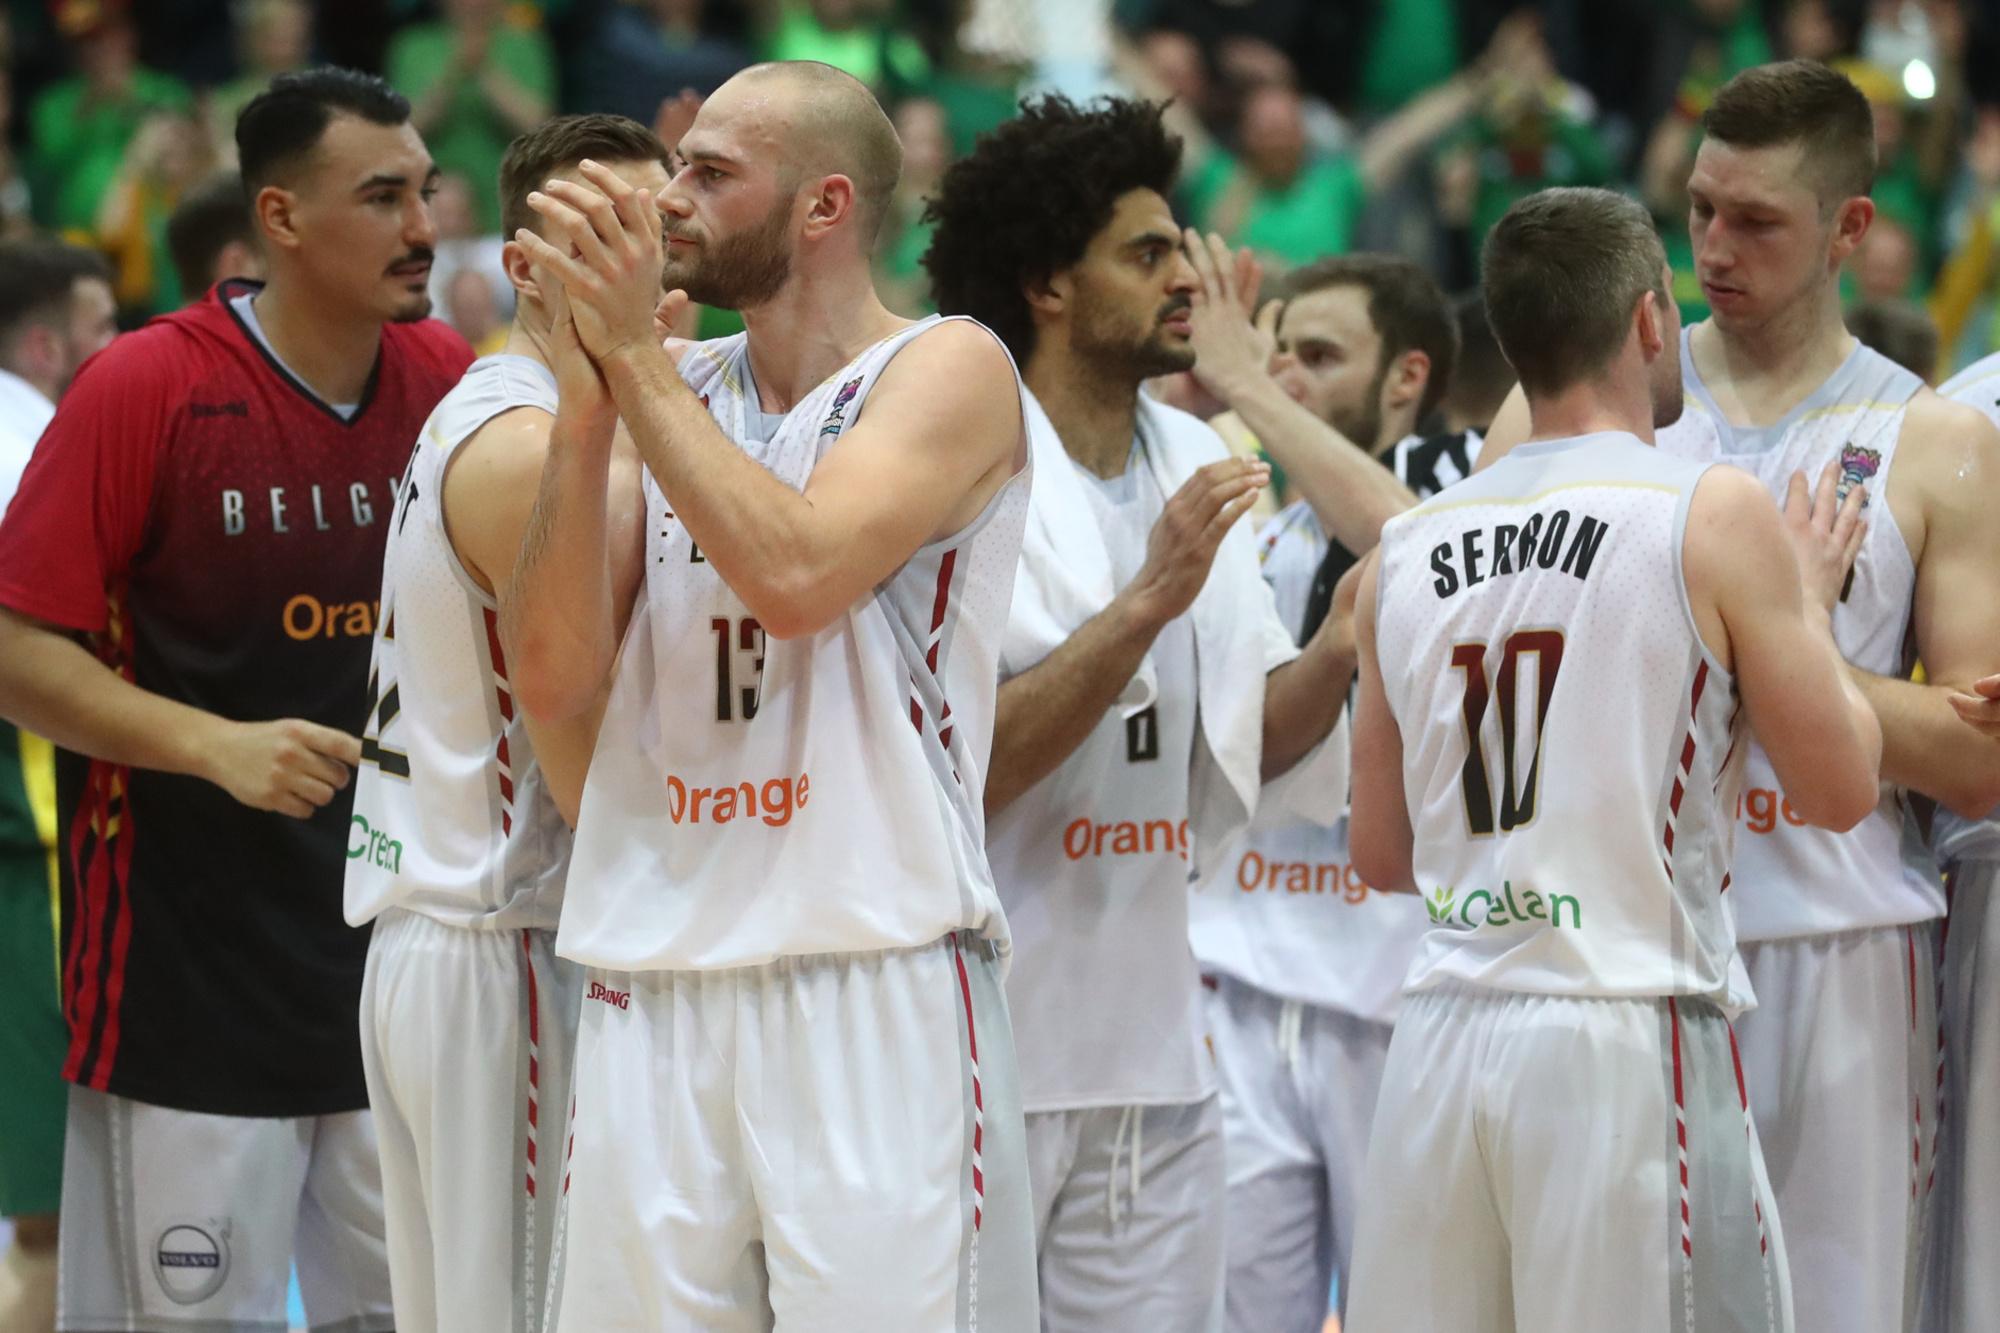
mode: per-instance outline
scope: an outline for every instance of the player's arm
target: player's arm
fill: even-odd
[[[357,737],[299,718],[256,723],[230,720],[141,688],[110,669],[63,628],[0,605],[0,716],[60,747],[108,763],[197,777],[216,784],[244,805],[305,819],[347,785],[361,752]]]
[[[1845,505],[1835,505],[1831,470],[1822,479],[1816,502],[1808,503],[1804,479],[1796,477],[1782,517],[1759,481],[1738,469],[1720,465],[1705,472],[1691,500],[1682,560],[1698,628],[1712,650],[1729,662],[1750,727],[1770,761],[1790,805],[1807,823],[1840,831],[1851,828],[1875,809],[1879,798],[1877,773],[1883,734],[1871,707],[1851,679],[1832,636],[1831,612],[1862,536],[1858,487]]]
[[[1884,779],[1929,796],[1967,819],[1984,818],[2000,804],[2000,747],[1964,722],[1968,705],[1975,716],[1988,711],[1968,696],[1977,681],[1990,674],[2000,645],[2000,527],[1990,506],[2000,493],[2000,432],[1975,409],[1924,393],[1910,405],[1889,487],[1920,486],[1925,526],[1916,576],[1912,616],[1917,652],[1925,667],[1925,683],[1853,672],[1882,721]]]
[[[1359,564],[1353,614],[1359,687],[1352,728],[1350,850],[1355,872],[1371,885],[1389,891],[1416,892],[1413,863],[1414,837],[1404,785],[1404,754],[1400,729],[1388,703],[1375,638],[1380,563],[1379,552],[1372,552]]]
[[[1365,449],[1288,396],[1269,372],[1275,309],[1267,306],[1263,329],[1251,325],[1247,312],[1255,297],[1255,270],[1232,255],[1219,236],[1203,237],[1191,228],[1185,235],[1185,249],[1200,281],[1191,314],[1196,378],[1235,411],[1308,502],[1328,533],[1350,551],[1365,551],[1378,543],[1383,523],[1416,503],[1415,495]]]
[[[1517,383],[1510,391],[1483,439],[1483,444],[1473,469],[1475,473],[1491,466],[1529,438],[1532,430],[1526,395]]]
[[[245,805],[303,818],[333,798],[360,759],[356,737],[300,718],[250,722],[229,719],[141,688],[107,666],[75,636],[105,628],[106,589],[116,585],[143,543],[155,488],[155,466],[175,408],[183,367],[172,353],[170,332],[148,331],[121,339],[84,366],[40,442],[0,530],[0,716],[71,751],[111,763],[196,777],[215,783]]]
[[[596,163],[580,167],[597,189],[560,181],[529,197],[550,230],[575,256],[524,230],[517,237],[535,259],[561,279],[582,333],[645,463],[697,545],[768,633],[782,638],[808,636],[829,625],[930,541],[969,523],[1020,464],[1024,443],[1018,384],[1006,352],[988,333],[966,322],[946,323],[913,339],[883,371],[860,418],[815,468],[803,494],[783,484],[724,435],[654,337],[651,286],[660,270],[661,229],[650,196]]]
[[[1149,535],[1147,555],[1138,574],[1112,601],[1035,666],[1002,682],[998,691],[993,742],[984,792],[985,810],[990,818],[1056,769],[1086,739],[1124,689],[1165,624],[1186,611],[1202,588],[1224,534],[1253,504],[1269,470],[1262,464],[1231,458],[1203,466],[1171,496]]]
[[[1361,563],[1349,568],[1336,587],[1332,607],[1299,656],[1267,673],[1263,722],[1262,776],[1268,781],[1293,767],[1332,730],[1345,704],[1355,672],[1355,607]]]
[[[500,608],[502,646],[510,663],[517,657],[510,627],[518,622],[515,573],[549,451],[553,417],[539,408],[521,407],[495,416],[459,448],[446,471],[441,498],[447,535],[460,560],[477,583],[494,596]],[[588,764],[608,691],[608,682],[589,705],[565,720],[546,721],[524,706],[523,719],[550,793],[566,821],[575,825]],[[613,561],[610,573],[614,606],[630,607],[642,574],[642,543],[635,456],[612,462],[613,492],[607,516]]]
[[[622,589],[614,572],[643,560],[643,535],[636,517],[630,532],[614,531],[612,486],[617,414],[607,388],[579,342],[560,285],[536,275],[550,318],[549,354],[558,385],[558,409],[547,435],[545,455],[532,491],[534,503],[516,547],[507,596],[500,599],[500,622],[515,696],[530,717],[544,724],[566,722],[592,708],[605,690],[637,587]],[[489,573],[506,562],[497,550],[488,554]],[[637,495],[621,497],[636,513]]]

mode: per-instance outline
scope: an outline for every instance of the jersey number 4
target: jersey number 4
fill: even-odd
[[[1500,831],[1509,831],[1533,821],[1536,809],[1542,736],[1563,655],[1564,639],[1559,629],[1519,630],[1504,641],[1496,678],[1502,748],[1502,799],[1496,824]],[[1491,695],[1486,662],[1491,646],[1473,641],[1453,647],[1450,666],[1463,675],[1462,715],[1467,742],[1467,753],[1461,776],[1463,803],[1469,829],[1474,836],[1491,835],[1496,829],[1493,789],[1481,729]],[[1516,760],[1523,747],[1522,693],[1520,682],[1523,657],[1536,657],[1533,695],[1532,740],[1528,744],[1525,776]]]

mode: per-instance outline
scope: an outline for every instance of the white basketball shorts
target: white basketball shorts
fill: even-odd
[[[572,1136],[551,1296],[556,1328],[569,1333],[721,1333],[778,1328],[822,1333],[1032,1332],[1037,1326],[1032,1229],[1018,1081],[998,962],[986,941],[956,935],[920,949],[782,959],[757,967],[698,972],[588,973],[575,1062]]]
[[[1933,1166],[1938,1146],[1941,1045],[1937,1006],[1934,922],[1743,945],[1742,952],[1759,1004],[1738,1023],[1745,1077],[1786,1235],[1800,1328],[1815,1333],[1897,1333],[1915,1328],[1922,1291],[1922,1259],[1935,1198]]]
[[[1224,1162],[1221,1113],[1216,1096],[1193,1103],[1036,1112],[1027,1117],[1030,1170],[1034,1198],[1043,1327],[1049,1333],[1221,1333],[1224,1265]]]
[[[1364,1181],[1346,1333],[1786,1333],[1794,1328],[1781,1233],[1738,1074],[1729,1024],[1716,1007],[1702,1000],[1579,999],[1446,987],[1408,997],[1391,1044]]]
[[[580,989],[580,968],[554,957],[552,932],[467,929],[398,909],[377,920],[370,942],[361,1001],[362,1050],[381,1158],[389,1262],[398,1333],[539,1333],[542,1323],[560,1172],[540,1163],[560,1153]]]
[[[1213,980],[1207,1012],[1219,1070],[1227,1171],[1227,1228],[1226,1327],[1233,1333],[1318,1333],[1326,1319],[1329,1292],[1338,1278],[1343,1307],[1351,1286],[1353,1245],[1367,1147],[1393,1026],[1323,1007],[1289,1001],[1220,973]]]
[[[288,1282],[295,1258],[308,1322],[314,1330],[375,1333],[393,1328],[376,1145],[368,1111],[299,1118],[253,1118],[178,1111],[72,1086],[67,1119],[60,1239],[58,1328],[65,1333],[131,1333],[189,1329],[210,1333],[285,1333]]]
[[[2000,887],[2000,861],[1981,860],[1960,863],[1948,877],[1949,901],[1941,987],[1947,1075],[1937,1167],[1937,1201],[1923,1327],[1927,1333],[1983,1333],[2000,1328],[2000,1224],[2000,1134],[1994,1129],[2000,1113],[2000,905],[1992,897]]]

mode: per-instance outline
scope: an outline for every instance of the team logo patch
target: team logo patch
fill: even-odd
[[[1865,484],[1879,473],[1881,454],[1876,450],[1850,444],[1843,448],[1840,457],[1840,475],[1837,485],[1837,501],[1843,502],[1855,485],[1864,487],[1863,507],[1870,503]]]
[[[844,417],[846,408],[856,396],[865,376],[858,376],[842,386],[835,395],[828,415],[818,433],[822,436],[839,434],[844,426]]]
[[[168,1227],[160,1236],[155,1247],[154,1260],[156,1275],[165,1294],[178,1305],[194,1305],[212,1297],[221,1289],[227,1277],[230,1264],[226,1225],[211,1231],[201,1226],[183,1223]]]

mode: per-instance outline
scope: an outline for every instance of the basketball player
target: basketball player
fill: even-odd
[[[367,938],[339,920],[340,876],[349,858],[384,854],[384,843],[350,821],[345,789],[356,763],[385,529],[410,438],[471,357],[461,338],[425,317],[433,167],[401,97],[368,75],[324,69],[282,76],[242,111],[236,138],[270,282],[220,284],[209,299],[120,339],[83,369],[49,426],[0,533],[0,714],[82,758],[59,772],[67,842],[62,971],[71,1082],[64,1180],[60,1320],[63,1329],[281,1326],[294,1256],[311,1322],[366,1330],[391,1327],[377,1166],[355,1021]]]
[[[1664,253],[1643,207],[1603,190],[1553,190],[1519,202],[1488,235],[1482,271],[1492,325],[1528,396],[1531,441],[1507,461],[1389,524],[1361,576],[1355,616],[1362,660],[1353,747],[1353,859],[1369,883],[1421,891],[1431,919],[1389,1054],[1378,1116],[1397,1130],[1371,1142],[1349,1326],[1353,1333],[1789,1330],[1793,1325],[1780,1233],[1734,1061],[1726,1017],[1734,934],[1725,906],[1744,722],[1782,774],[1803,819],[1849,827],[1874,807],[1880,727],[1841,665],[1828,618],[1862,531],[1859,500],[1837,503],[1830,473],[1811,502],[1795,482],[1782,518],[1753,478],[1647,448],[1680,409],[1678,326]]]
[[[1932,846],[1946,879],[1949,910],[1940,987],[1946,1053],[1944,1102],[1938,1161],[1937,1204],[1923,1326],[1927,1333],[1971,1333],[2000,1325],[2000,1277],[1987,1260],[2000,1240],[2000,1158],[1990,1127],[2000,1091],[2000,987],[1991,971],[2000,955],[2000,911],[1995,910],[1992,896],[2000,882],[2000,821],[1970,821],[1942,809],[1936,814]],[[1990,356],[1967,368],[1938,388],[1940,396],[1976,410],[2000,426],[2000,356]],[[1982,701],[1975,697],[1967,702],[1975,712]]]
[[[190,302],[199,301],[215,283],[234,277],[262,278],[262,263],[240,177],[232,171],[212,179],[180,199],[167,221],[167,241],[183,296]]]
[[[1336,1275],[1343,1301],[1350,1287],[1355,1218],[1370,1126],[1401,988],[1425,927],[1425,912],[1410,896],[1374,891],[1351,869],[1344,816],[1328,827],[1279,811],[1261,810],[1244,839],[1221,855],[1191,901],[1192,942],[1211,988],[1206,1015],[1216,1046],[1228,1168],[1226,1326],[1245,1333],[1319,1330]],[[1195,311],[1196,375],[1230,405],[1254,405],[1278,392],[1305,406],[1406,487],[1425,498],[1471,471],[1464,434],[1444,435],[1427,447],[1413,432],[1446,396],[1458,340],[1452,307],[1424,270],[1397,256],[1359,254],[1325,259],[1287,275],[1272,371],[1265,373],[1246,322],[1228,319],[1227,265],[1213,263],[1206,243],[1190,247],[1207,297]],[[1295,501],[1259,532],[1259,561],[1285,623],[1306,643],[1329,615],[1330,596],[1311,604],[1316,580],[1331,590],[1355,563],[1356,555],[1329,531],[1339,525],[1372,550],[1381,524],[1357,488],[1341,488],[1324,524],[1308,501]]]
[[[1241,747],[1250,790],[1226,828],[1241,829],[1262,779],[1283,772],[1331,729],[1352,665],[1338,629],[1316,636],[1301,657],[1258,576],[1248,530],[1230,531],[1268,475],[1263,466],[1229,458],[1218,436],[1194,418],[1138,397],[1142,379],[1194,365],[1189,319],[1198,281],[1166,202],[1181,154],[1154,104],[1113,99],[1084,108],[1052,97],[1032,102],[950,169],[932,208],[937,224],[927,262],[941,310],[968,313],[1002,333],[1023,369],[1053,461],[1038,469],[1035,530],[1049,532],[1053,562],[1103,570],[1097,600],[1063,606],[1030,561],[1018,583],[987,791],[990,853],[1020,954],[1007,986],[1021,1048],[1045,1329],[1207,1329],[1220,1327],[1224,1241],[1222,1120],[1188,938],[1189,853],[1202,851],[1202,783],[1239,780],[1202,759]],[[1150,672],[1153,698],[1120,702]],[[1031,617],[1052,627],[1046,640],[1026,636]]]
[[[561,394],[548,345],[556,333],[523,250],[509,242],[502,255],[518,296],[505,350],[476,362],[425,423],[399,490],[384,565],[382,607],[370,672],[371,709],[353,816],[372,850],[348,863],[346,916],[355,926],[375,922],[362,998],[362,1046],[382,1163],[390,1270],[399,1331],[539,1329],[558,1189],[541,1162],[559,1139],[553,1127],[564,1109],[580,990],[574,965],[554,957],[554,938],[573,821],[597,721],[594,711],[544,727],[515,708],[500,627]],[[667,182],[666,151],[648,128],[623,118],[594,115],[552,119],[512,143],[501,165],[500,194],[506,231],[538,223],[525,197],[553,175],[577,180],[577,163],[589,156],[653,192]],[[616,577],[627,604],[641,573],[635,549]],[[625,493],[637,498],[637,458],[625,455]],[[640,518],[635,504],[619,520],[636,534]]]
[[[1835,615],[1835,632],[1852,674],[1883,720],[1883,792],[1877,812],[1848,834],[1804,826],[1796,796],[1754,748],[1746,781],[1732,902],[1759,1008],[1741,1021],[1746,1078],[1787,1224],[1801,1326],[1819,1333],[1889,1333],[1914,1326],[1938,1125],[1939,1038],[1935,1008],[1936,925],[1946,909],[1941,883],[1903,792],[1918,792],[1966,818],[1983,818],[2000,799],[2000,748],[1960,722],[1952,698],[1990,670],[2000,634],[2000,534],[1986,503],[2000,488],[2000,434],[1973,409],[1948,401],[1850,336],[1842,324],[1837,274],[1869,230],[1875,149],[1869,104],[1845,77],[1818,64],[1789,62],[1745,70],[1716,93],[1689,185],[1694,258],[1713,316],[1683,333],[1690,394],[1686,415],[1659,438],[1662,452],[1698,460],[1727,458],[1782,496],[1796,471],[1813,478],[1834,467],[1842,493],[1863,492],[1870,527]],[[1489,456],[1519,437],[1518,426],[1496,429]],[[1908,681],[1911,647],[1928,669],[1926,683]]]
[[[49,1329],[55,1320],[57,1226],[66,1092],[60,1076],[66,1044],[57,983],[56,915],[57,876],[54,756],[47,741],[0,721],[0,1014],[0,1065],[10,1072],[0,1083],[0,1216],[12,1223],[13,1239],[3,1258],[13,1299],[0,1301],[0,1328]],[[96,253],[54,241],[0,243],[0,515],[4,515],[39,436],[83,361],[107,345],[116,332],[110,269]]]
[[[593,161],[529,197],[549,236],[515,233],[531,259],[558,281],[589,363],[553,346],[564,391],[511,616],[517,692],[533,716],[571,717],[613,680],[581,805],[557,946],[589,969],[576,1058],[573,1140],[552,1300],[558,1329],[1034,1329],[1036,1324],[1020,1110],[1000,967],[1007,934],[982,849],[981,805],[1000,643],[1026,513],[1027,461],[1019,384],[1002,345],[975,323],[897,318],[875,296],[867,259],[899,174],[900,144],[866,87],[829,66],[803,62],[753,66],[709,96],[679,146],[687,161],[657,201]],[[645,464],[644,591],[620,654],[605,509],[613,415],[625,423]],[[748,332],[674,354],[655,335],[665,213],[667,283],[695,301],[741,310]]]

